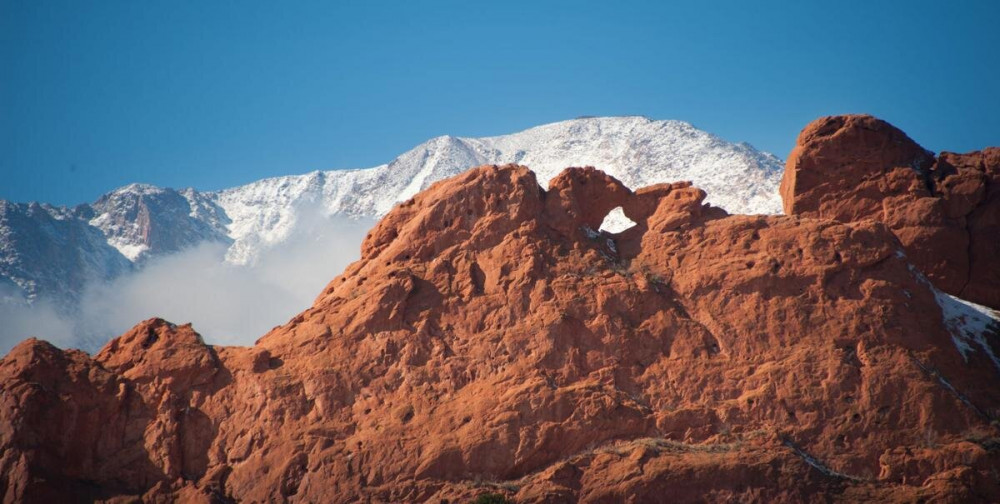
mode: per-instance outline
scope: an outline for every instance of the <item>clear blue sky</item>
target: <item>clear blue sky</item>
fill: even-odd
[[[114,1],[0,0],[0,198],[71,204],[92,200],[105,191],[132,182],[214,190],[269,176],[337,168],[367,167],[382,163],[436,135],[480,136],[508,133],[539,124],[586,115],[644,115],[659,119],[680,119],[732,141],[745,141],[784,158],[804,124],[821,115],[867,111],[891,121],[929,149],[966,151],[1000,143],[1000,1],[720,2],[527,1],[384,2]]]

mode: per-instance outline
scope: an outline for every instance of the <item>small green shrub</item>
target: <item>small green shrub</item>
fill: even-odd
[[[489,493],[485,494],[480,494],[472,504],[514,504],[507,497],[502,494],[494,493]]]

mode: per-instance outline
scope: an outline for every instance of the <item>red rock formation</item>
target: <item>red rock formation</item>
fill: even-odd
[[[873,221],[850,223],[785,216],[732,216],[703,204],[704,192],[682,183],[635,191],[594,169],[568,169],[544,192],[527,167],[480,167],[433,186],[387,214],[364,241],[362,258],[329,284],[311,307],[248,348],[206,346],[192,329],[152,319],[110,343],[93,358],[29,339],[0,361],[0,485],[7,501],[47,502],[86,499],[282,502],[467,502],[484,493],[503,493],[517,502],[713,501],[720,500],[791,502],[815,500],[820,493],[842,500],[931,500],[956,502],[1000,499],[997,415],[1000,401],[993,350],[985,336],[946,328],[941,303],[952,303],[912,270],[887,226]],[[616,236],[594,232],[604,213],[618,206],[638,225]]]
[[[936,158],[892,125],[870,116],[848,115],[821,118],[808,125],[802,132],[787,162],[781,189],[786,214],[854,222],[869,218],[885,222],[901,241],[910,259],[942,290],[960,297],[995,308],[1000,308],[1000,147],[966,154],[944,153]]]

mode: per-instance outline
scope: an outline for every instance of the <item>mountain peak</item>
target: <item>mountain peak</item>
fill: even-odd
[[[107,282],[119,274],[144,268],[147,261],[209,242],[227,243],[226,262],[238,265],[253,265],[272,248],[283,246],[307,228],[337,218],[373,220],[437,182],[479,165],[521,164],[531,166],[543,188],[567,166],[597,166],[630,188],[688,180],[707,191],[707,202],[735,213],[780,213],[781,205],[776,189],[781,175],[781,160],[741,145],[731,144],[680,121],[658,121],[639,116],[583,118],[557,122],[506,135],[481,138],[467,138],[445,135],[418,145],[385,164],[367,169],[321,171],[267,179],[220,191],[177,190],[136,183],[111,191],[90,205],[82,205],[71,212],[38,208],[37,218],[0,221],[0,241],[4,232],[21,237],[0,248],[0,263],[19,266],[0,268],[0,274],[30,296],[50,297],[72,312],[86,282]],[[73,235],[93,237],[99,241],[57,263],[73,266],[51,267],[52,259],[35,259],[30,247],[66,252],[65,243],[74,243]],[[623,229],[631,225],[623,213],[615,212],[601,225],[608,229]],[[62,223],[57,234],[48,233],[45,222],[50,218]],[[79,277],[82,270],[90,280],[63,280]],[[24,229],[11,229],[15,222]]]
[[[144,183],[131,183],[120,187],[102,196],[99,200],[110,197],[155,195],[162,194],[169,192],[177,192],[169,188],[164,188],[150,184]]]
[[[234,243],[227,258],[234,263],[252,263],[259,251],[287,239],[298,224],[300,208],[320,208],[324,215],[340,215],[355,218],[381,216],[435,182],[479,165],[517,163],[531,165],[543,187],[566,166],[598,166],[627,185],[636,187],[688,179],[707,190],[710,203],[738,213],[778,213],[781,207],[776,190],[781,174],[781,160],[743,145],[731,144],[680,121],[655,121],[639,115],[568,120],[544,125],[507,135],[477,138],[442,135],[411,149],[385,165],[367,169],[326,171],[320,186],[308,175],[273,178],[220,192],[216,200],[232,221],[228,232]]]

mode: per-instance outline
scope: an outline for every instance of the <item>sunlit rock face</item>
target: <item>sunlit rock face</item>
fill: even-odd
[[[543,189],[534,173],[522,165],[478,167],[432,185],[391,210],[365,238],[361,258],[328,284],[309,308],[247,348],[206,346],[193,328],[148,319],[91,356],[29,339],[0,361],[0,486],[11,501],[136,498],[152,501],[465,502],[485,493],[501,493],[518,502],[750,500],[798,502],[827,498],[851,501],[958,501],[1000,499],[996,417],[1000,409],[993,314],[942,294],[909,259],[890,227],[874,220],[851,222],[795,216],[732,215],[706,203],[706,192],[684,181],[633,190],[596,168],[566,168]],[[617,234],[599,231],[607,214],[618,208],[634,225]]]
[[[789,214],[854,222],[872,218],[885,223],[899,239],[911,261],[939,288],[953,295],[994,308],[1000,308],[1000,148],[994,147],[964,154],[944,152],[937,156],[925,150],[901,131],[886,122],[870,116],[848,115],[817,119],[803,130],[788,160],[781,188],[785,212]]]

